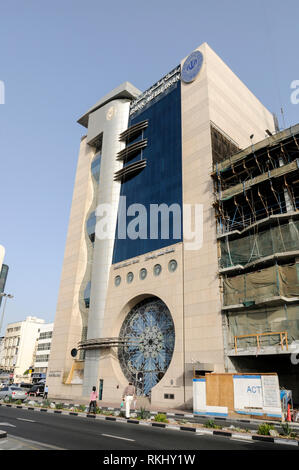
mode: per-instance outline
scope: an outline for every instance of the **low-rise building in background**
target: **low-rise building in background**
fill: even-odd
[[[36,347],[34,361],[34,370],[31,375],[32,383],[36,383],[42,380],[45,380],[48,368],[48,362],[49,360],[53,328],[54,324],[50,323],[41,326],[39,336],[36,342]]]
[[[33,363],[34,353],[36,345],[36,341],[39,335],[41,328],[45,322],[44,320],[36,317],[29,316],[23,321],[8,324],[7,327],[4,339],[4,346],[1,365],[0,366],[3,372],[3,373],[0,379],[3,382],[8,381],[20,382],[24,381],[29,382],[31,378],[29,370]]]

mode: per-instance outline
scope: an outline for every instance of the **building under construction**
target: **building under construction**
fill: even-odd
[[[223,324],[226,365],[227,371],[250,372],[278,372],[280,386],[292,390],[294,402],[299,403],[298,355],[299,347],[299,136],[299,124],[273,135],[269,130],[267,138],[242,150],[238,149],[236,144],[222,134],[215,128],[212,133],[213,153],[213,177],[215,192],[215,211],[217,230],[219,261],[219,275],[221,284]]]

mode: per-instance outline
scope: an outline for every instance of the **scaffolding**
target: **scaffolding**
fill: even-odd
[[[223,299],[222,310],[226,317],[228,346],[238,354],[240,349],[257,348],[279,346],[277,352],[289,352],[283,347],[294,341],[299,341],[299,124],[265,139],[244,149],[229,155],[224,160],[218,153],[214,159],[214,170],[212,174],[215,198],[214,204],[219,248],[219,272],[221,279]],[[233,146],[226,145],[227,149],[233,150]]]
[[[298,319],[299,313],[299,308],[298,304],[285,304],[281,305],[271,305],[260,307],[253,307],[241,310],[231,311],[227,312],[228,336],[228,345],[230,349],[234,348],[236,352],[236,337],[237,339],[238,348],[246,348],[259,346],[259,348],[263,347],[276,346],[281,344],[281,338],[277,332],[284,332],[287,339],[288,344],[299,339],[299,323]],[[285,349],[281,348],[281,352],[290,351]],[[259,337],[259,342],[256,338],[257,334]]]
[[[229,233],[234,230],[241,230],[252,225],[258,221],[277,214],[282,214],[292,211],[299,211],[299,124],[248,148],[219,163],[215,162],[212,176],[214,181],[215,199],[214,204],[217,222],[217,234]]]
[[[280,265],[276,264],[266,268],[233,276],[223,276],[223,306],[245,305],[252,305],[252,302],[259,303],[273,300],[273,298],[281,297],[286,301],[291,299],[299,301],[299,264]]]
[[[288,336],[286,331],[283,332],[278,332],[264,333],[256,334],[244,335],[236,336],[234,337],[235,351],[237,354],[238,343],[238,339],[251,338],[255,338],[256,342],[257,350],[259,350],[261,346],[261,338],[267,336],[274,336],[279,335],[280,341],[279,343],[283,351],[284,347],[285,344],[286,350],[288,350]]]
[[[251,229],[247,230],[245,234],[234,238],[227,236],[219,240],[220,246],[220,259],[219,261],[220,269],[225,269],[234,267],[239,268],[245,268],[263,261],[281,259],[284,257],[299,256],[299,221],[290,218],[282,222],[277,219],[268,227],[261,227],[257,225]]]

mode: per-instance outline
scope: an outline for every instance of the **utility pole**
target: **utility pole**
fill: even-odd
[[[0,293],[0,297],[5,297],[4,305],[3,306],[1,318],[0,325],[0,334],[1,336],[1,332],[3,320],[5,311],[6,303],[8,298],[14,298],[14,296],[10,294],[2,293]]]

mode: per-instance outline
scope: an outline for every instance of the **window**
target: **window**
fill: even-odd
[[[127,282],[130,283],[132,282],[134,278],[134,274],[131,272],[130,271],[127,275]]]
[[[116,276],[115,279],[114,283],[115,281],[115,286],[119,286],[121,282],[121,277],[120,276]]]
[[[36,357],[36,362],[35,360],[36,364],[38,362],[48,362],[49,356],[50,355],[41,355]]]
[[[177,261],[175,260],[171,260],[168,265],[168,268],[170,272],[174,272],[177,268]]]
[[[40,333],[40,337],[38,338],[42,339],[45,339],[52,338],[52,331],[48,332],[44,332]]]
[[[42,344],[39,344],[37,350],[37,351],[46,350],[50,350],[51,344],[52,343],[46,343]]]
[[[95,234],[96,218],[95,211],[93,211],[89,216],[89,217],[86,223],[86,227],[88,235],[91,241],[94,242],[95,238]]]
[[[147,270],[144,268],[143,267],[140,271],[139,276],[141,280],[144,280],[146,278],[147,274]]]
[[[159,276],[162,270],[162,268],[160,264],[156,264],[154,267],[153,272],[154,270],[154,275],[157,276]]]
[[[90,299],[91,285],[91,281],[89,281],[86,286],[86,287],[84,291],[84,297],[85,307],[88,308],[89,308],[90,304]]]
[[[100,174],[101,158],[101,154],[100,153],[96,155],[91,165],[91,171],[94,178],[97,183],[99,180]]]

